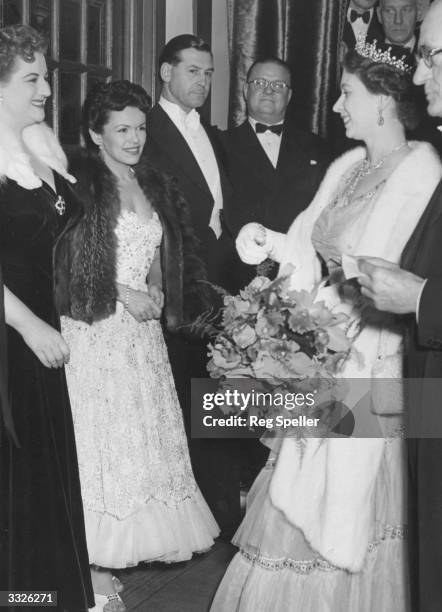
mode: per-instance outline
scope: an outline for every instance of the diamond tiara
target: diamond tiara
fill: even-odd
[[[384,63],[393,67],[405,73],[411,73],[414,69],[405,61],[407,56],[404,54],[401,58],[395,57],[391,52],[393,47],[389,47],[383,51],[376,46],[377,41],[376,39],[371,43],[365,41],[365,37],[363,34],[359,36],[355,49],[358,54],[370,60],[375,63]]]

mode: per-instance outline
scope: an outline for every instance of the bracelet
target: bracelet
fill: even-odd
[[[124,300],[123,304],[125,310],[128,310],[129,306],[130,288],[127,284],[126,288]]]

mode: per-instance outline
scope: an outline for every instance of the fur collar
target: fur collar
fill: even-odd
[[[115,287],[117,239],[114,232],[120,211],[120,200],[115,177],[97,155],[82,150],[71,160],[70,170],[78,179],[75,191],[83,205],[85,213],[83,218],[73,231],[68,233],[60,246],[56,279],[57,305],[61,313],[89,323],[106,317],[115,311],[116,291]],[[168,329],[175,329],[185,321],[191,321],[210,306],[205,286],[198,282],[207,278],[205,268],[198,254],[199,245],[194,235],[187,205],[176,188],[174,181],[153,168],[146,159],[142,159],[136,169],[137,180],[146,197],[159,216],[163,230],[163,238],[161,246],[161,258],[165,299],[164,316]]]
[[[40,187],[42,183],[41,179],[35,174],[30,162],[30,154],[72,183],[76,182],[75,178],[67,172],[67,162],[66,157],[53,131],[44,123],[31,125],[24,129],[22,135],[22,143],[15,134],[6,124],[0,124],[0,177],[12,179],[25,189],[34,189]]]
[[[308,440],[302,456],[291,438],[283,440],[269,494],[275,507],[282,511],[291,523],[301,529],[311,547],[334,565],[356,573],[362,568],[373,533],[372,495],[384,451],[385,440],[381,438],[351,439],[344,440],[331,438],[325,440]],[[393,171],[375,200],[361,236],[359,231],[351,237],[351,227],[345,236],[353,243],[352,255],[357,256],[375,256],[397,263],[404,247],[423,213],[442,175],[442,166],[436,151],[426,143],[411,142],[411,151]],[[403,396],[400,389],[401,366],[403,357],[402,336],[390,315],[383,313],[378,319],[362,328],[354,340],[352,350],[363,356],[363,364],[351,352],[337,376],[360,380],[343,399],[354,410],[365,411],[367,393],[371,393],[374,411],[385,402],[389,411],[396,413],[403,408]],[[294,263],[293,285],[297,290],[304,288],[308,290],[321,278],[319,262],[311,238],[315,220],[341,189],[342,178],[365,154],[365,149],[359,148],[345,154],[330,167],[312,204],[294,222],[286,240],[285,263]],[[338,312],[346,308],[336,284],[319,289],[317,300],[324,300]],[[378,379],[391,379],[394,385],[386,391]],[[355,321],[358,315],[356,307],[351,314]],[[324,517],[319,525],[317,516]]]

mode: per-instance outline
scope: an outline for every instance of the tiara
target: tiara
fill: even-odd
[[[390,46],[384,51],[377,47],[377,40],[375,39],[372,43],[366,42],[364,34],[361,33],[358,37],[358,40],[355,49],[358,54],[370,60],[375,63],[384,63],[393,67],[405,73],[411,73],[413,69],[406,61],[407,57],[405,54],[399,58],[392,55],[392,47]]]

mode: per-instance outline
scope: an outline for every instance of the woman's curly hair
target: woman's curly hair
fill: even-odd
[[[46,37],[38,32],[30,26],[19,24],[5,27],[0,29],[0,81],[7,81],[12,73],[16,58],[18,57],[25,61],[30,63],[35,60],[35,53],[39,52],[46,53],[48,44]]]
[[[143,87],[127,80],[120,80],[107,83],[97,83],[88,94],[83,105],[82,118],[82,128],[84,140],[88,149],[96,150],[96,146],[93,142],[89,133],[89,129],[96,133],[101,134],[105,125],[107,124],[109,117],[111,111],[121,111],[128,107],[138,108],[142,113],[147,114],[151,108],[151,99]]]
[[[357,76],[371,94],[391,96],[395,102],[398,119],[406,129],[411,129],[415,128],[419,121],[419,113],[415,97],[411,75],[395,67],[385,63],[374,62],[370,59],[362,56],[353,49],[348,51],[344,59],[344,69],[348,72]]]

